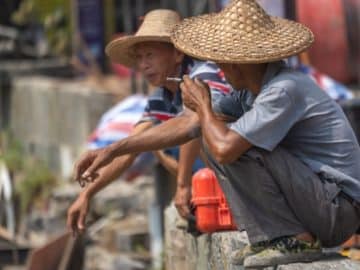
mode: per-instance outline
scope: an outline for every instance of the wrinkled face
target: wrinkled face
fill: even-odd
[[[135,45],[134,50],[136,62],[136,67],[138,71],[142,73],[149,82],[151,84],[154,86],[167,86],[166,77],[173,76],[177,76],[183,59],[183,54],[174,48],[172,44],[167,43],[163,42],[146,42]]]

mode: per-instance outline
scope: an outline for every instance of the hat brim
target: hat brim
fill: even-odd
[[[133,50],[133,46],[140,43],[145,42],[161,42],[172,43],[170,37],[171,36],[152,36],[126,36],[115,39],[108,44],[105,49],[106,54],[109,56],[112,62],[118,63],[126,66],[132,68],[135,66],[135,58]]]
[[[290,56],[298,54],[308,48],[314,42],[314,37],[311,31],[303,25],[296,22],[276,17],[270,17],[273,25],[265,31],[259,33],[255,27],[245,35],[240,35],[235,26],[233,29],[230,25],[219,24],[218,14],[207,14],[200,16],[192,17],[184,20],[175,26],[171,36],[172,41],[175,47],[190,56],[205,60],[210,60],[219,63],[263,63],[270,62],[286,58]]]

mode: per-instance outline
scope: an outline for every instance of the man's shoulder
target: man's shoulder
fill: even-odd
[[[283,68],[265,85],[269,88],[275,87],[288,89],[292,89],[296,87],[297,87],[298,83],[300,83],[303,81],[307,81],[308,77],[307,79],[302,73],[291,68]]]
[[[303,99],[306,97],[313,97],[314,99],[319,101],[324,99],[328,99],[327,95],[309,76],[305,74],[300,71],[290,68],[282,68],[268,83],[263,86],[263,93],[268,94],[280,92],[283,92],[290,96],[294,99]]]
[[[210,61],[206,61],[194,60],[194,63],[189,73],[189,76],[192,78],[199,76],[200,74],[213,73],[217,74],[218,73],[220,69],[219,68],[215,63]]]

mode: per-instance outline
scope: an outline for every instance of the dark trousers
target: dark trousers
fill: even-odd
[[[350,237],[360,227],[360,216],[357,209],[346,199],[342,196],[340,188],[335,184],[322,179],[307,166],[283,148],[279,147],[271,152],[253,148],[236,161],[225,165],[218,164],[209,156],[209,161],[217,175],[239,229],[246,229],[251,243],[272,239],[282,236],[294,235],[305,232],[309,232],[320,240],[324,246],[329,247],[339,245]]]

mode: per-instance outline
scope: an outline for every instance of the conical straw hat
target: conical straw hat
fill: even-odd
[[[171,43],[170,36],[171,31],[175,24],[181,21],[180,15],[176,12],[172,10],[162,9],[157,9],[147,13],[139,29],[134,35],[126,36],[115,39],[108,44],[105,49],[106,53],[111,59],[114,62],[119,63],[125,65],[129,67],[133,67],[135,63],[134,55],[132,49],[134,45],[142,42],[151,41],[157,41]]]
[[[210,60],[220,63],[262,63],[274,61],[295,55],[305,50],[313,43],[314,39],[312,32],[304,26],[296,22],[276,17],[269,16],[259,5],[255,0],[233,0],[225,9],[218,13],[192,17],[184,20],[175,27],[171,37],[174,45],[186,54],[204,60]]]

